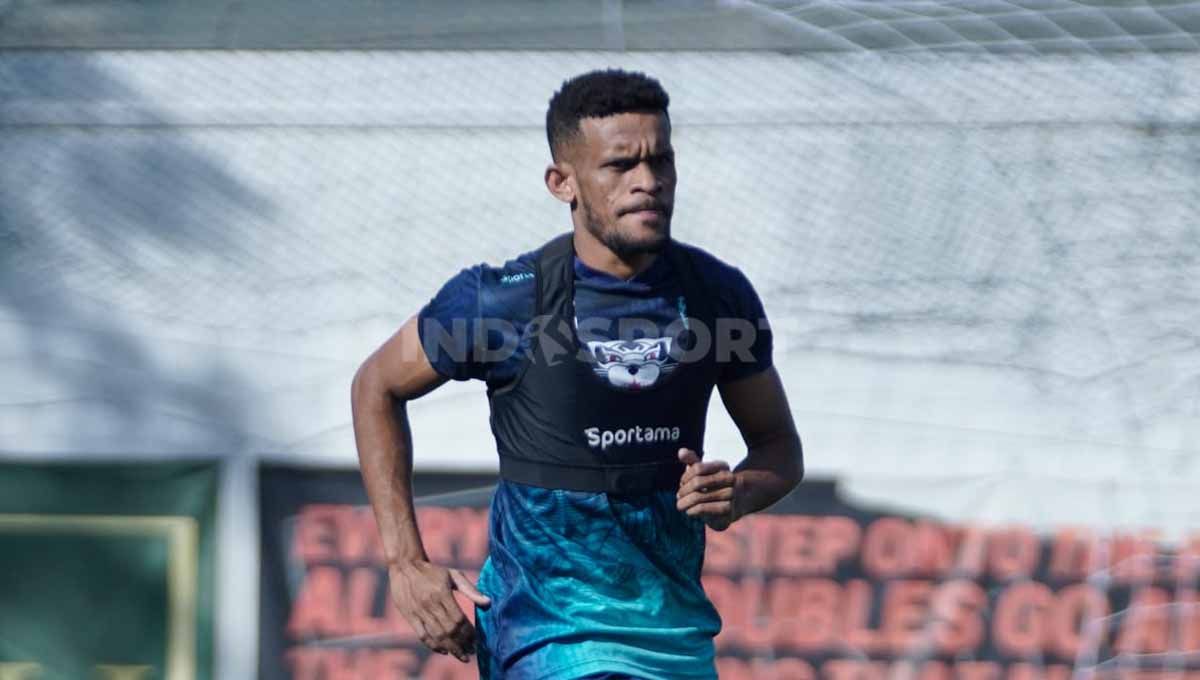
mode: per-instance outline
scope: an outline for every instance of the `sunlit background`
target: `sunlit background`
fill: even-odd
[[[470,667],[441,671],[388,617],[378,560],[354,547],[369,539],[350,423],[349,382],[358,364],[464,266],[502,262],[570,228],[568,212],[544,190],[546,102],[565,78],[608,65],[648,72],[668,89],[680,178],[673,233],[739,266],[756,286],[776,332],[775,356],[804,442],[809,479],[780,513],[742,530],[739,559],[710,555],[713,601],[775,602],[767,591],[831,582],[835,600],[864,578],[878,589],[865,627],[886,636],[895,576],[937,588],[963,577],[985,590],[979,645],[955,650],[804,638],[803,594],[778,607],[726,615],[723,677],[760,677],[883,680],[843,661],[884,661],[887,679],[939,658],[961,680],[1062,680],[1056,672],[1199,671],[1200,457],[1200,1],[588,2],[66,2],[0,0],[0,678],[70,678],[81,669],[118,679],[472,677]],[[454,532],[443,557],[478,569],[480,515],[496,465],[482,383],[451,383],[410,406],[427,534]],[[920,555],[900,571],[871,571],[877,517],[937,527],[958,559],[971,552],[968,525],[1043,539],[1029,570],[985,575],[929,567]],[[859,532],[833,571],[755,559],[753,544],[807,534],[812,518],[850,518]],[[709,455],[738,461],[745,447],[716,399],[707,444]],[[1021,625],[1001,631],[1003,600],[1020,582],[1049,592],[1023,601]],[[142,641],[103,659],[105,629],[123,629]],[[1063,611],[1077,584],[1088,584],[1106,604]],[[940,640],[937,605],[913,629]],[[82,611],[109,624],[66,635]],[[328,602],[311,593],[317,571],[333,579]],[[999,676],[967,677],[960,663],[968,656]],[[356,615],[353,587],[371,591]],[[1060,557],[1082,571],[1053,572]]]

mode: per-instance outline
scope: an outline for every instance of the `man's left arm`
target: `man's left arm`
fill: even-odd
[[[718,460],[702,461],[692,449],[680,449],[679,458],[687,466],[681,478],[676,507],[692,516],[699,516],[713,529],[721,531],[741,517],[769,507],[790,492],[802,479],[804,470],[801,444],[780,378],[775,368],[771,366],[750,376],[718,385],[722,400],[748,448],[747,456],[734,470],[730,470],[727,462]]]

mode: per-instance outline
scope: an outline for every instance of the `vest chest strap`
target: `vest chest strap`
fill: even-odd
[[[657,491],[677,489],[685,466],[677,461],[666,461],[653,463],[600,466],[569,465],[526,459],[508,455],[500,455],[500,476],[507,480],[532,486],[590,492],[620,494],[643,494]]]

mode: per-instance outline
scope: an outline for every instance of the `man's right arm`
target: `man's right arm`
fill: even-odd
[[[460,571],[431,564],[423,546],[416,521],[411,492],[412,440],[406,412],[406,402],[428,393],[448,380],[434,370],[423,348],[418,331],[419,317],[412,317],[361,365],[354,378],[352,388],[353,426],[363,480],[377,520],[388,565],[393,601],[425,645],[437,652],[452,654],[465,662],[474,649],[475,631],[453,597],[453,589],[461,590],[472,602],[485,607],[490,603]]]

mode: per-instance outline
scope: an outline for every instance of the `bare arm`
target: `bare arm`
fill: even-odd
[[[478,605],[486,606],[489,602],[460,571],[431,564],[421,541],[412,499],[412,438],[406,411],[407,402],[425,394],[447,381],[433,369],[422,347],[417,330],[418,317],[412,317],[360,366],[352,383],[353,426],[363,480],[377,520],[388,565],[392,596],[395,604],[427,646],[440,653],[450,653],[464,661],[474,648],[474,629],[454,600],[451,590],[460,590]]]
[[[775,368],[771,368],[719,387],[723,403],[740,431],[748,449],[746,458],[731,472],[723,460],[702,461],[693,450],[681,448],[680,459],[688,466],[680,482],[678,507],[690,515],[701,516],[713,529],[722,530],[744,515],[767,508],[789,493],[802,479],[804,470],[801,442],[793,421],[782,384]]]
[[[720,388],[722,400],[738,428],[748,448],[747,456],[735,469],[741,485],[741,493],[736,496],[735,518],[765,509],[779,500],[799,484],[804,474],[802,447],[780,378],[775,367],[767,370]]]
[[[401,560],[428,559],[421,541],[414,514],[411,491],[412,439],[407,416],[407,402],[425,394],[446,382],[432,367],[421,345],[417,331],[417,317],[412,317],[392,337],[367,358],[357,371],[352,384],[353,426],[363,480],[377,518],[385,554],[390,565]]]

